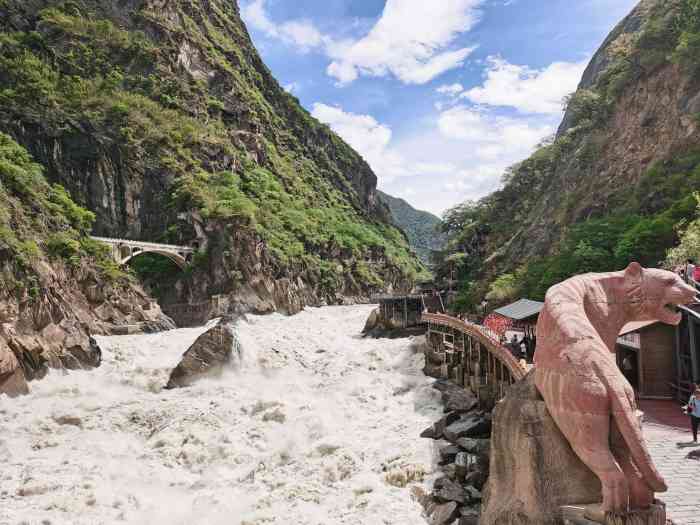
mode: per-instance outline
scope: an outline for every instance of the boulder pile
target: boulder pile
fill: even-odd
[[[466,389],[441,378],[433,384],[434,388],[441,392],[446,415],[422,432],[421,437],[438,441],[440,458],[439,462],[443,475],[435,481],[432,493],[422,498],[421,502],[426,510],[428,521],[431,525],[478,525],[481,511],[482,491],[488,477],[491,427],[491,414],[479,409],[477,399]]]

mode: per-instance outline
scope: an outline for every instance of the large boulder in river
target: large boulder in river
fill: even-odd
[[[7,346],[0,342],[0,394],[5,394],[11,397],[15,397],[29,393],[29,391],[25,376],[19,362],[13,352]]]
[[[380,312],[379,308],[375,308],[370,314],[368,318],[362,331],[363,334],[367,334],[378,326],[380,319]]]
[[[561,506],[593,503],[601,500],[601,488],[599,480],[578,458],[548,412],[544,402],[534,384],[534,374],[530,373],[524,380],[511,386],[504,400],[497,404],[493,416],[493,425],[491,437],[490,473],[485,490],[485,498],[480,525],[545,525],[564,524],[558,512]]]
[[[176,388],[190,385],[199,379],[206,377],[216,377],[221,375],[224,369],[233,360],[234,346],[237,347],[237,340],[231,325],[227,323],[220,323],[201,335],[197,339],[184,354],[180,362],[172,372],[166,388]]]

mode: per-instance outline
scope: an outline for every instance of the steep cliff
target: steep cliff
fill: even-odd
[[[63,184],[74,199],[95,213],[95,234],[180,243],[196,242],[202,248],[188,274],[175,277],[163,299],[172,303],[203,300],[213,293],[228,294],[241,308],[298,310],[303,305],[367,295],[377,290],[406,286],[421,269],[400,232],[389,223],[389,211],[376,195],[376,178],[365,161],[327,127],[314,120],[291,95],[282,90],[259,57],[240,18],[237,2],[226,0],[1,0],[0,8],[0,128],[26,147],[45,168],[48,180]]]
[[[431,255],[433,251],[439,251],[444,249],[446,241],[445,235],[441,230],[442,220],[431,213],[413,208],[409,203],[402,199],[394,197],[380,191],[378,193],[381,200],[387,204],[395,222],[407,235],[411,247],[415,251],[425,265],[431,265]]]
[[[477,203],[468,203],[453,211],[447,222],[452,230],[453,246],[465,254],[461,278],[481,284],[463,287],[476,301],[488,288],[486,284],[500,274],[494,295],[503,297],[525,295],[541,298],[548,286],[575,273],[616,269],[635,259],[645,264],[658,264],[677,240],[677,225],[692,216],[696,206],[692,195],[700,186],[700,3],[696,0],[643,0],[612,32],[590,62],[577,91],[569,98],[567,110],[555,140],[506,173],[503,188]]]
[[[118,269],[103,246],[90,240],[86,235],[94,219],[93,214],[75,204],[61,186],[48,184],[43,177],[41,167],[33,161],[25,150],[8,136],[0,132],[0,362],[10,360],[21,365],[21,376],[30,380],[45,374],[48,368],[77,368],[95,366],[100,362],[100,351],[89,339],[90,334],[111,334],[117,325],[139,325],[145,330],[173,327],[172,322],[162,315],[157,305],[124,273]],[[4,371],[0,371],[0,393],[3,389]]]

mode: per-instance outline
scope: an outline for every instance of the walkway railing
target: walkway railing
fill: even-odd
[[[448,327],[463,333],[467,336],[476,339],[508,369],[514,380],[518,380],[523,379],[530,369],[531,365],[526,364],[525,361],[519,360],[504,346],[500,343],[500,339],[495,332],[486,327],[468,322],[443,314],[438,314],[424,313],[422,316],[422,321]]]
[[[137,247],[152,250],[166,250],[175,252],[190,253],[194,253],[195,249],[189,246],[185,246],[137,241],[118,238],[108,238],[95,236],[91,236],[92,239],[109,244],[116,245],[126,245],[132,247]]]

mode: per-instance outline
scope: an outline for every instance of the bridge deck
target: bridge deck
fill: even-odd
[[[108,238],[95,236],[91,236],[92,239],[112,245],[126,245],[132,247],[137,247],[150,250],[160,250],[187,253],[194,253],[195,249],[191,247],[187,246],[174,245],[131,240],[116,238]]]

